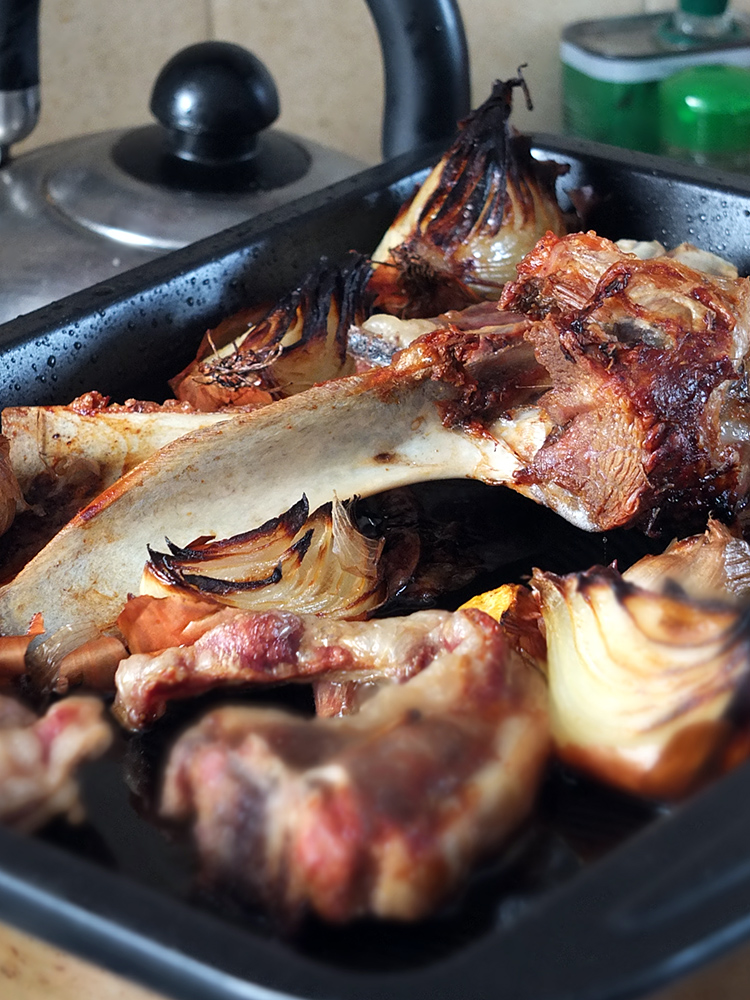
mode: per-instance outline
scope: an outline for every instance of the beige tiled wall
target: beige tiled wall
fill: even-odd
[[[281,127],[322,141],[371,163],[378,160],[382,101],[382,74],[376,34],[364,0],[158,0],[96,0],[43,0],[41,29],[42,115],[38,128],[17,151],[65,137],[106,128],[140,124],[149,120],[148,103],[152,83],[162,64],[184,45],[211,37],[232,40],[249,47],[266,62],[277,81],[282,103]],[[512,75],[524,61],[536,109],[530,114],[518,105],[514,119],[520,127],[550,132],[559,129],[559,71],[557,48],[561,25],[577,19],[659,9],[671,6],[667,0],[460,0],[470,50],[474,104],[484,99],[494,78]],[[735,0],[734,7],[750,13],[750,0]]]

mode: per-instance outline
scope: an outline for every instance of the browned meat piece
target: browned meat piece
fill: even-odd
[[[216,623],[190,646],[176,646],[155,654],[135,654],[121,661],[114,678],[117,690],[113,711],[126,727],[137,730],[161,717],[169,700],[191,697],[219,687],[234,687],[294,680],[310,681],[323,674],[330,680],[382,681],[383,677],[401,681],[418,672],[444,651],[445,633],[452,614],[441,611],[424,611],[402,618],[355,622],[319,618],[314,615],[297,615],[287,611],[245,612],[227,608],[210,619]]]
[[[13,698],[0,695],[0,822],[26,832],[37,829],[56,815],[66,815],[72,820],[82,819],[82,812],[75,775],[76,767],[86,760],[99,757],[109,746],[113,732],[105,719],[102,703],[96,698],[73,697],[57,702],[40,719]]]
[[[439,315],[428,318],[404,319],[384,313],[375,313],[358,326],[351,326],[348,338],[348,352],[356,363],[357,371],[365,371],[373,367],[381,367],[391,363],[396,352],[410,346],[419,336],[448,327],[465,332],[481,332],[486,335],[499,335],[509,340],[520,339],[531,321],[522,314],[498,310],[496,301],[483,301],[460,310],[452,309]]]
[[[505,285],[500,300],[502,308],[509,308],[537,318],[542,318],[548,313],[574,313],[584,308],[594,293],[601,277],[609,267],[622,261],[626,255],[613,243],[598,236],[594,232],[572,234],[562,239],[551,233],[543,237],[516,267],[517,277]]]
[[[134,400],[115,405],[98,392],[88,392],[65,406],[21,406],[2,410],[2,427],[9,446],[7,461],[0,454],[0,487],[4,468],[18,480],[19,515],[11,531],[0,540],[0,562],[2,579],[9,579],[49,541],[73,516],[99,493],[167,443],[188,432],[227,418],[227,415],[197,413],[188,405],[172,400],[163,404]]]
[[[313,690],[315,702],[315,711],[317,716],[323,718],[356,714],[366,700],[375,694],[383,680],[362,681],[342,679],[333,679],[327,676],[314,679],[313,684]]]
[[[404,920],[421,918],[444,900],[479,859],[498,849],[525,819],[535,798],[549,748],[545,686],[540,676],[507,647],[499,625],[479,611],[469,611],[444,618],[440,650],[430,665],[405,684],[384,686],[352,717],[306,720],[278,710],[234,706],[213,711],[178,740],[168,762],[162,805],[164,817],[192,822],[206,881],[264,904],[293,922],[309,909],[334,922],[369,914]]]
[[[504,308],[521,309],[538,319],[528,334],[539,361],[549,371],[552,387],[539,401],[540,413],[549,426],[543,444],[514,478],[519,487],[547,502],[556,493],[573,497],[590,527],[604,530],[622,524],[638,524],[654,530],[671,520],[685,530],[701,528],[709,512],[731,516],[747,490],[748,447],[747,440],[748,399],[743,366],[750,337],[750,282],[697,271],[667,256],[644,260],[623,253],[611,243],[590,233],[558,239],[549,234],[519,266],[519,280],[506,286],[501,302]]]

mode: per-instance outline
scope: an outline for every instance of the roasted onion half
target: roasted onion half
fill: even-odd
[[[742,598],[750,596],[750,547],[744,539],[736,537],[723,523],[711,519],[704,533],[674,540],[662,554],[646,555],[622,574],[625,580],[642,588],[660,592],[679,589],[693,598],[715,599]]]
[[[350,619],[366,618],[390,595],[378,561],[384,542],[364,536],[354,525],[347,506],[336,499],[309,514],[308,499],[304,497],[280,517],[271,519],[256,529],[224,540],[200,539],[183,549],[168,542],[169,553],[151,551],[142,577],[141,593],[158,597],[180,594],[214,599],[222,604],[247,610],[264,611],[282,607],[303,613]]]
[[[557,753],[565,762],[606,782],[639,795],[666,800],[680,798],[742,757],[747,751],[747,735],[736,712],[750,671],[750,611],[743,601],[693,598],[681,586],[646,589],[626,580],[615,568],[599,568],[562,577],[536,570],[531,580],[540,602],[547,642],[551,727]]]
[[[369,286],[378,293],[378,304],[384,311],[408,317],[433,315],[448,308],[460,308],[479,298],[498,298],[504,282],[516,278],[515,266],[547,230],[562,236],[566,231],[566,223],[555,194],[555,178],[567,168],[553,162],[541,163],[532,158],[528,138],[514,134],[509,123],[514,89],[526,86],[520,72],[518,78],[496,82],[489,98],[462,122],[457,138],[386,233],[372,257],[377,266]]]
[[[333,266],[324,259],[299,285],[284,296],[262,317],[253,316],[243,325],[244,312],[236,317],[230,317],[214,331],[209,331],[194,362],[169,383],[178,399],[202,411],[212,411],[228,406],[256,407],[303,391],[314,384],[353,373],[355,369],[354,361],[346,354],[349,327],[363,322],[371,312],[372,295],[366,290],[372,267],[369,260],[353,252],[340,266]]]

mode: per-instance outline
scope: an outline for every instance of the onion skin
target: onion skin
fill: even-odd
[[[67,693],[71,686],[83,685],[87,688],[106,693],[114,691],[114,677],[119,662],[127,656],[128,652],[123,642],[115,636],[104,635],[88,641],[64,657],[60,663],[55,689],[59,693]]]
[[[16,681],[26,670],[25,656],[29,646],[34,639],[45,632],[42,614],[35,614],[31,621],[25,635],[6,635],[0,636],[0,685],[5,686],[10,682]]]
[[[699,601],[682,594],[655,593],[627,582],[615,569],[597,567],[586,573],[563,576],[535,571],[531,581],[540,601],[547,641],[551,729],[558,756],[568,764],[614,786],[639,795],[662,800],[680,799],[725,769],[729,760],[736,762],[737,748],[748,741],[731,721],[731,709],[738,691],[746,682],[750,665],[750,619],[745,608],[733,601]]]
[[[182,594],[158,598],[148,595],[130,596],[117,619],[117,626],[123,636],[130,654],[151,653],[173,646],[190,644],[216,623],[224,607],[212,599],[197,599],[193,596]]]

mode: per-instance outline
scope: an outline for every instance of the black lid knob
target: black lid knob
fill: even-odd
[[[278,92],[272,77],[262,62],[246,49],[228,42],[210,41],[196,44],[181,50],[164,66],[153,87],[150,108],[157,120],[168,130],[170,152],[181,159],[208,165],[239,163],[252,157],[256,150],[257,134],[274,122],[279,114]]]

